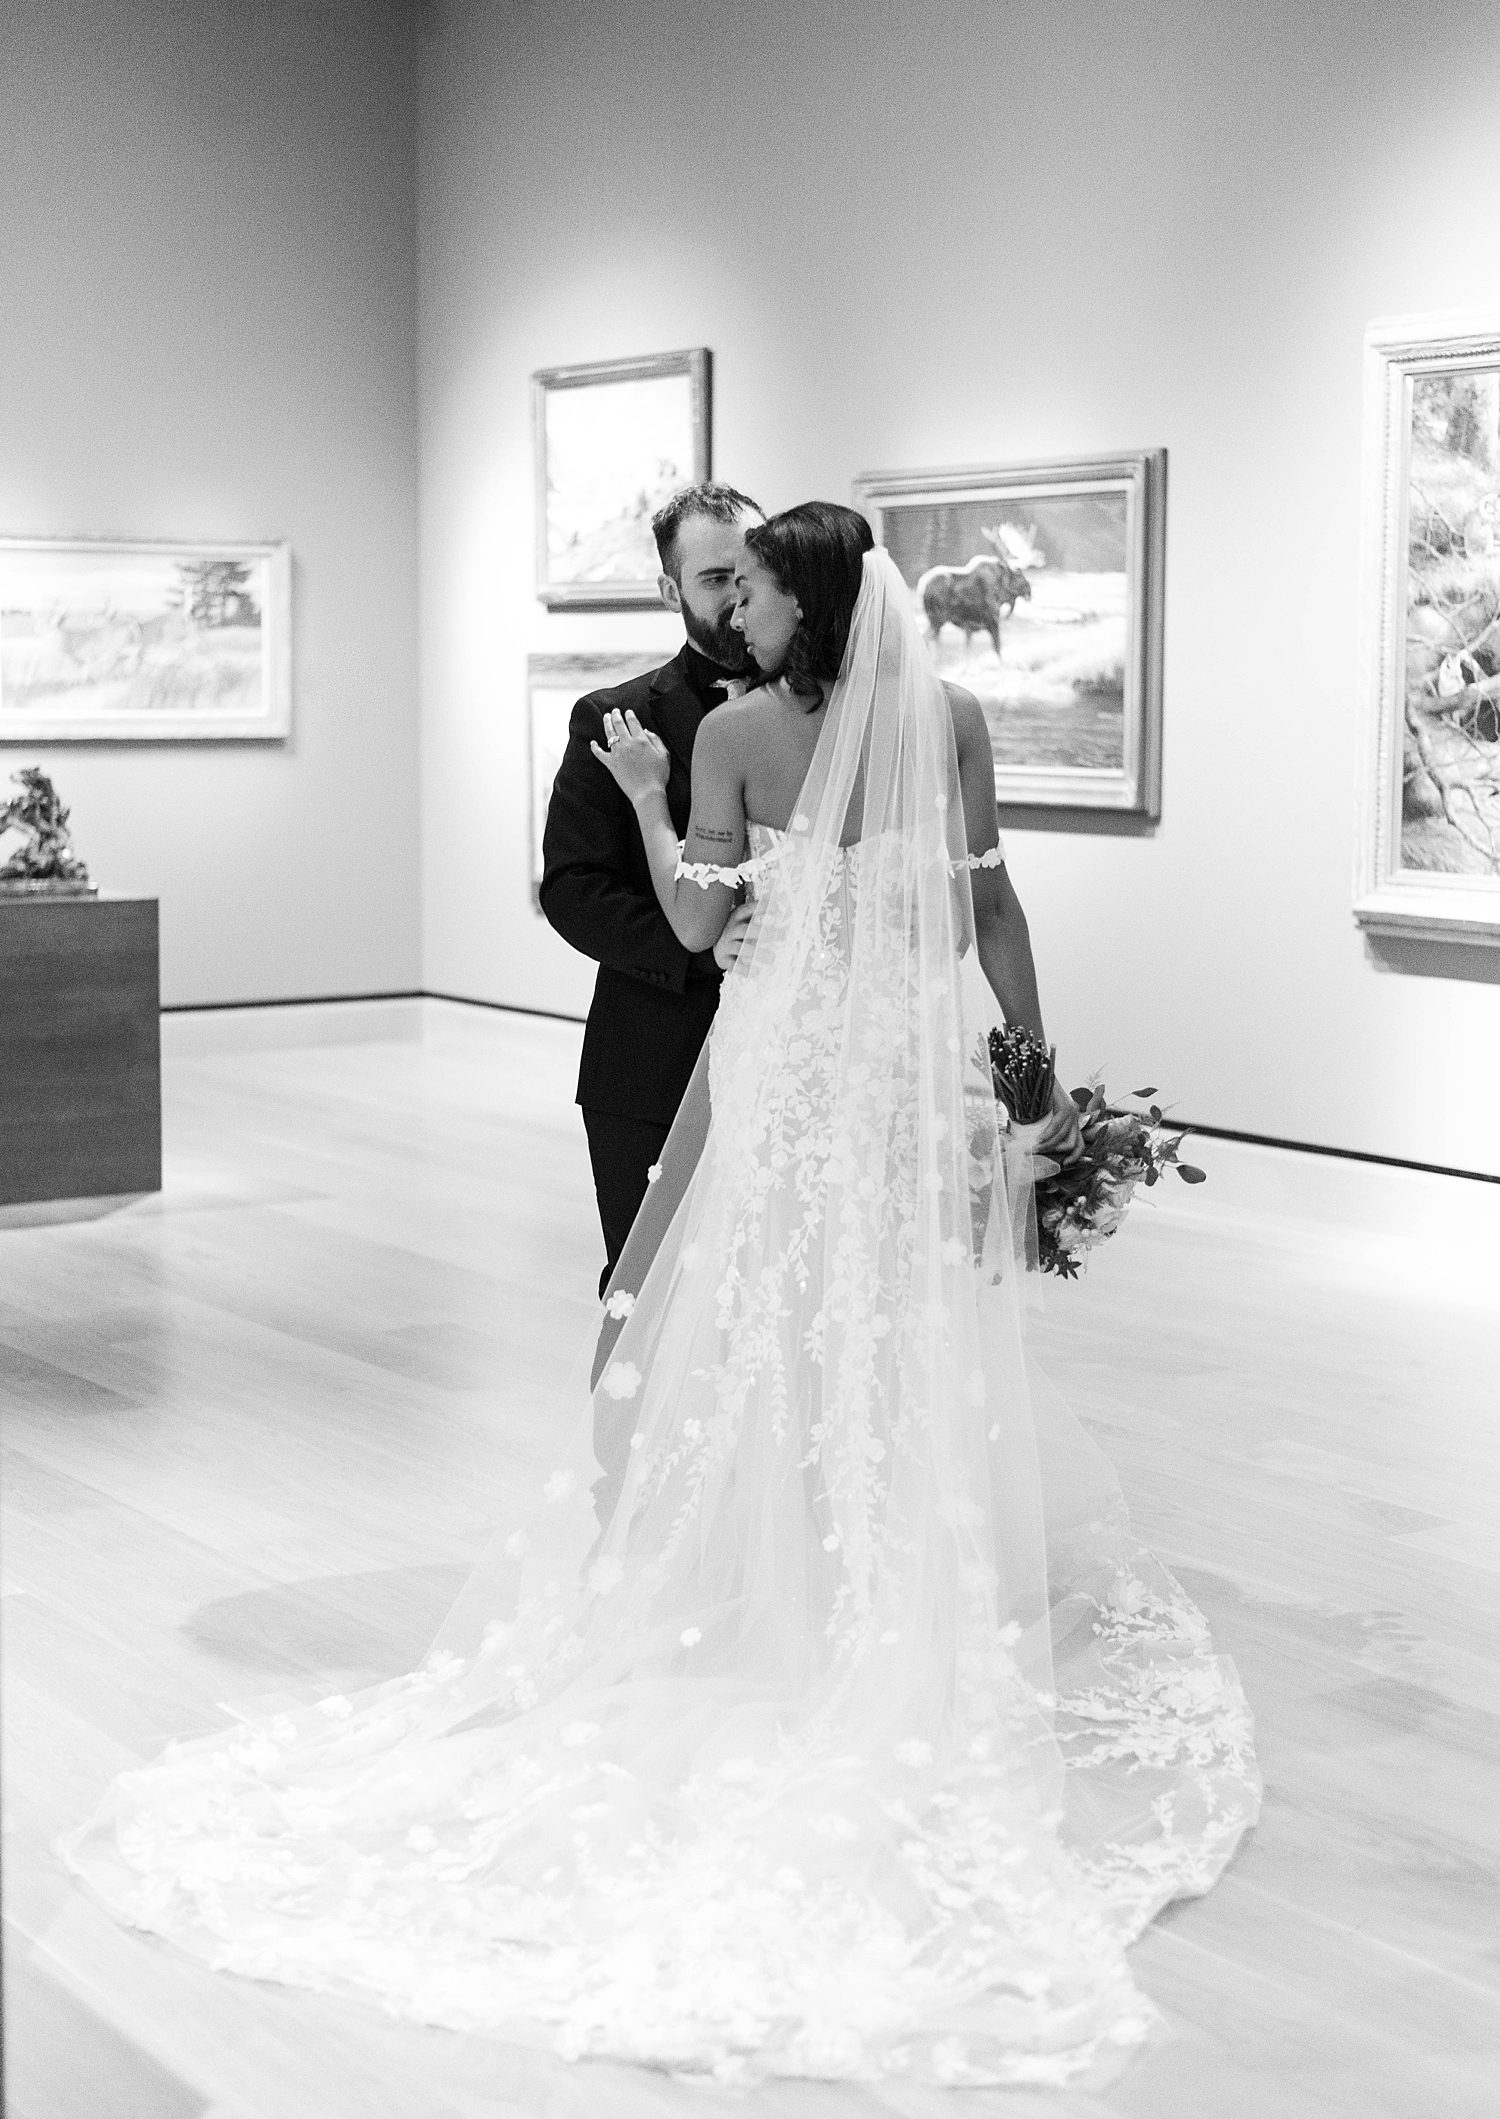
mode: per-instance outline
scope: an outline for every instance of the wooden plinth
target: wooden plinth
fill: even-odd
[[[0,898],[0,1205],[149,1192],[161,1187],[158,907],[156,899]]]

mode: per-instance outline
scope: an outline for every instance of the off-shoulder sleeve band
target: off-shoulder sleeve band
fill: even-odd
[[[756,880],[770,865],[769,856],[762,855],[733,866],[727,866],[711,863],[688,862],[679,858],[674,874],[674,880],[688,880],[704,890],[719,885],[732,888]]]
[[[963,860],[950,863],[951,873],[957,874],[965,870],[973,871],[997,868],[1004,865],[1006,857],[1003,841],[998,841],[996,846],[981,854],[970,854]]]

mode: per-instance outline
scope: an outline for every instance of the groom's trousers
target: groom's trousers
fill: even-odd
[[[607,1258],[599,1288],[602,1298],[648,1187],[648,1170],[660,1159],[670,1127],[630,1117],[583,1107],[583,1113]],[[622,1485],[637,1414],[634,1403],[613,1401],[600,1394],[595,1400],[594,1449],[603,1474],[594,1486],[595,1503],[601,1523],[608,1520]],[[605,1332],[617,1335],[620,1326],[605,1324]],[[596,1370],[604,1358],[602,1350],[596,1358]]]
[[[586,1105],[581,1109],[587,1136],[599,1214],[606,1250],[606,1264],[599,1284],[602,1298],[648,1187],[648,1170],[659,1161],[670,1130],[669,1126],[626,1115],[595,1110]]]

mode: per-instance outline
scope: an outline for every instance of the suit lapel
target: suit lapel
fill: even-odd
[[[651,681],[652,711],[656,731],[683,769],[690,774],[693,745],[702,717],[702,709],[683,671],[680,654],[656,672]]]

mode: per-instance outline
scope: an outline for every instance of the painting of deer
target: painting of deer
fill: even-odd
[[[0,538],[0,741],[279,738],[287,733],[290,703],[289,624],[289,556],[284,544],[173,544],[151,541]]]

